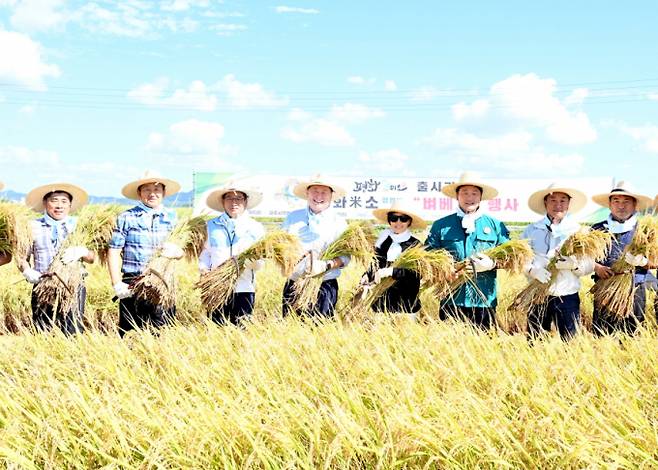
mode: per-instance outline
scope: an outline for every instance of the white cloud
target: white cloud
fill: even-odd
[[[351,76],[347,78],[347,82],[352,84],[359,85],[373,84],[376,80],[375,78],[367,78],[360,76]]]
[[[22,0],[20,1],[7,2],[13,7],[13,13],[11,16],[10,21],[13,27],[19,30],[26,31],[44,31],[59,27],[67,21],[67,14],[61,9],[65,4],[65,0]]]
[[[490,107],[489,100],[479,99],[469,104],[462,102],[456,104],[452,106],[452,110],[453,118],[457,121],[463,121],[470,118],[481,118],[486,115]]]
[[[431,101],[441,94],[439,92],[436,88],[429,86],[423,86],[411,92],[411,100],[413,101],[422,102]]]
[[[578,88],[574,89],[570,95],[566,97],[564,101],[565,105],[579,105],[583,103],[585,99],[589,96],[589,90],[585,88]]]
[[[304,121],[309,120],[312,118],[312,114],[305,111],[299,108],[293,108],[288,114],[288,120],[295,121]]]
[[[187,11],[195,7],[208,7],[210,3],[209,0],[172,0],[161,5],[161,9],[165,11],[175,11],[173,12]]]
[[[438,128],[425,142],[438,151],[443,163],[448,166],[460,166],[478,168],[485,172],[496,172],[504,171],[506,175],[542,175],[553,173],[569,176],[581,174],[584,166],[584,157],[578,154],[561,154],[549,151],[538,145],[534,144],[532,134],[526,131],[516,131],[497,136],[483,137],[455,128]]]
[[[297,143],[311,142],[326,146],[350,146],[354,144],[354,139],[344,127],[330,120],[321,118],[314,118],[302,123],[297,129],[286,128],[281,131],[281,138]]]
[[[288,98],[279,98],[272,93],[265,90],[262,85],[255,83],[244,83],[237,80],[234,75],[231,74],[224,77],[222,81],[218,82],[215,86],[215,88],[225,93],[228,105],[239,108],[262,107],[280,107],[288,104]]]
[[[278,6],[274,8],[277,13],[289,13],[312,14],[317,14],[321,12],[317,9],[311,8],[304,8],[285,6]]]
[[[214,111],[217,107],[218,99],[202,81],[196,80],[190,83],[187,89],[176,89],[169,96],[165,96],[169,87],[169,80],[166,78],[160,78],[154,82],[141,85],[129,92],[128,97],[140,103],[153,106],[165,106],[195,109],[201,111]]]
[[[382,173],[394,173],[398,174],[405,171],[407,169],[406,165],[409,157],[398,149],[396,148],[377,151],[373,153],[362,151],[359,155],[359,161],[365,164],[367,170],[373,170]]]
[[[354,124],[363,122],[370,119],[384,117],[385,113],[380,109],[374,108],[370,108],[364,105],[351,103],[347,103],[343,105],[336,105],[332,106],[329,117],[334,120]]]
[[[658,153],[658,126],[651,124],[646,124],[641,126],[635,127],[620,123],[612,124],[634,140],[640,142],[643,148],[647,151],[653,153]]]
[[[242,24],[224,23],[213,25],[209,29],[216,31],[218,35],[226,36],[230,36],[237,32],[247,30],[247,26]]]
[[[658,93],[650,93],[646,96],[651,100],[658,101]]]
[[[57,77],[61,74],[57,65],[45,63],[42,57],[42,46],[25,35],[20,33],[0,30],[0,79],[27,87],[34,90],[46,90],[44,79],[48,77]]]
[[[15,146],[8,146],[4,147],[0,147],[0,162],[5,165],[18,166],[29,168],[54,167],[62,162],[57,152],[42,150],[33,150],[25,147]]]
[[[385,80],[384,85],[385,90],[388,91],[396,91],[397,89],[397,85],[395,81],[393,80]]]

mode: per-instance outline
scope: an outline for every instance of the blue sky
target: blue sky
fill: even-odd
[[[7,188],[23,192],[48,181],[69,180],[97,195],[118,195],[121,186],[149,167],[180,180],[185,190],[191,189],[193,170],[288,174],[453,176],[466,169],[497,177],[612,176],[630,181],[652,197],[658,190],[655,180],[658,157],[658,78],[656,8],[654,2],[469,2],[221,1],[203,0],[124,1],[0,0],[0,159]]]

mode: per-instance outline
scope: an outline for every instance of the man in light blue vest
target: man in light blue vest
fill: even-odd
[[[496,282],[496,267],[494,261],[481,252],[499,245],[509,240],[509,232],[503,223],[483,212],[480,207],[481,201],[494,198],[498,193],[496,189],[483,183],[478,176],[470,172],[464,172],[457,182],[443,187],[442,193],[458,200],[458,211],[435,221],[431,228],[430,233],[425,243],[429,249],[447,249],[457,262],[468,259],[471,263],[473,271],[473,282],[467,282],[443,301],[440,310],[440,319],[456,318],[470,321],[477,327],[487,330],[495,325],[495,310],[497,305]]]

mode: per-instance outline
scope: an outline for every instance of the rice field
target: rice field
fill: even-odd
[[[613,337],[597,339],[585,332],[567,345],[554,336],[530,346],[523,335],[524,319],[506,309],[524,284],[523,277],[500,274],[499,332],[481,334],[464,325],[436,321],[438,302],[426,293],[419,323],[403,317],[371,316],[360,321],[341,320],[319,324],[280,318],[280,296],[284,280],[272,261],[259,272],[255,319],[243,328],[219,327],[206,323],[199,293],[192,288],[199,278],[194,263],[182,261],[177,271],[179,324],[155,336],[148,332],[132,333],[122,342],[114,332],[117,316],[108,275],[103,267],[93,266],[88,277],[87,333],[70,339],[58,334],[30,334],[29,286],[13,265],[0,267],[0,344],[4,353],[0,357],[0,462],[7,468],[537,468],[658,468],[658,343],[651,305],[649,327],[636,338]],[[349,291],[355,289],[363,269],[351,264],[340,279],[339,311],[344,315],[349,307]],[[587,284],[582,290],[583,323],[590,324],[592,306]]]

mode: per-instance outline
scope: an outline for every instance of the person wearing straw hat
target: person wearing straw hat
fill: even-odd
[[[557,273],[553,278],[547,267],[550,261],[555,257],[563,243],[582,227],[570,216],[585,207],[587,198],[585,194],[567,184],[553,183],[546,188],[535,192],[529,197],[528,205],[531,210],[543,216],[541,220],[527,226],[520,238],[528,239],[535,254],[531,264],[527,268],[527,276],[545,284],[550,283],[547,301],[541,305],[536,305],[528,314],[528,337],[533,339],[550,330],[554,322],[562,340],[568,340],[578,332],[580,320],[580,301],[578,293],[580,288],[580,277],[591,274],[594,269],[594,259],[560,258],[556,260]]]
[[[81,187],[67,183],[52,183],[34,188],[26,195],[25,204],[38,212],[43,212],[43,216],[31,223],[32,237],[33,241],[26,260],[19,260],[19,268],[27,281],[33,285],[31,304],[33,324],[37,330],[44,331],[52,329],[54,323],[66,336],[84,331],[83,321],[86,296],[86,289],[83,283],[77,293],[77,305],[69,312],[55,311],[53,305],[45,305],[37,300],[36,287],[43,278],[58,274],[49,272],[52,262],[62,248],[66,239],[76,228],[77,218],[69,215],[87,203],[88,195]],[[62,263],[67,264],[78,262],[94,263],[95,253],[83,246],[71,246],[66,248],[62,254]],[[29,263],[31,258],[34,266]]]
[[[441,304],[440,319],[445,320],[449,318],[466,319],[479,328],[487,330],[495,325],[495,310],[497,305],[496,284],[496,262],[481,252],[509,241],[509,231],[502,222],[484,213],[480,206],[481,201],[494,198],[498,193],[496,189],[484,183],[477,174],[470,172],[463,172],[457,182],[442,187],[443,194],[458,201],[458,211],[434,222],[425,244],[430,249],[447,249],[456,261],[470,260],[470,267],[474,273],[473,283],[465,283]]]
[[[203,275],[233,257],[237,256],[263,237],[265,233],[263,225],[249,216],[247,210],[257,206],[262,200],[262,193],[246,187],[239,183],[229,182],[222,188],[213,191],[207,196],[206,205],[212,209],[221,212],[219,216],[207,222],[207,240],[199,258],[199,269]],[[252,314],[255,298],[255,272],[263,266],[264,261],[247,259],[244,264],[244,269],[237,280],[234,292],[227,304],[209,314],[213,322],[222,325],[228,323],[238,325],[242,319]]]
[[[633,313],[625,318],[620,318],[594,305],[592,329],[596,335],[611,334],[618,331],[633,335],[644,320],[646,301],[646,287],[655,284],[656,278],[648,272],[648,259],[644,256],[631,253],[624,254],[625,247],[630,244],[633,238],[637,224],[637,212],[651,207],[653,202],[650,197],[640,194],[634,190],[630,184],[621,180],[610,192],[593,196],[592,200],[599,205],[610,209],[610,213],[607,219],[593,225],[592,229],[610,232],[613,236],[612,245],[605,260],[595,264],[594,282],[609,278],[615,274],[611,267],[623,255],[629,264],[635,266],[635,276],[634,283],[635,287]]]
[[[420,310],[421,306],[418,296],[420,287],[420,278],[416,272],[411,270],[391,267],[392,263],[399,257],[402,252],[415,245],[420,245],[421,241],[411,234],[411,230],[423,230],[427,224],[421,217],[405,208],[400,202],[396,201],[391,207],[375,209],[372,214],[381,223],[388,224],[388,228],[381,232],[375,244],[376,261],[378,269],[368,271],[362,279],[362,283],[377,283],[386,278],[391,278],[396,282],[388,288],[383,296],[376,300],[372,307],[375,312],[394,312],[415,314]]]
[[[300,313],[313,316],[333,317],[338,295],[338,284],[337,279],[340,275],[341,269],[349,263],[349,257],[340,257],[327,261],[320,260],[320,254],[347,229],[347,222],[332,210],[331,205],[334,200],[341,198],[345,195],[345,190],[325,177],[318,175],[298,183],[292,191],[295,196],[308,202],[306,207],[289,213],[282,225],[282,229],[299,237],[304,253],[294,272],[284,285],[282,307],[284,316],[291,312],[295,297],[293,284],[303,276],[322,276],[323,281],[315,304],[309,311]]]
[[[143,299],[135,298],[130,287],[142,274],[152,256],[160,248],[163,256],[172,259],[180,259],[183,255],[183,249],[175,244],[164,242],[177,223],[176,212],[165,208],[163,202],[165,196],[170,196],[180,191],[180,184],[173,180],[165,178],[152,171],[146,171],[142,177],[125,185],[122,189],[122,193],[125,197],[138,201],[136,206],[120,214],[109,245],[108,258],[108,267],[111,280],[116,296],[119,300],[119,333],[122,337],[130,330],[147,326],[160,328],[172,322],[175,315],[175,308],[167,309]]]

